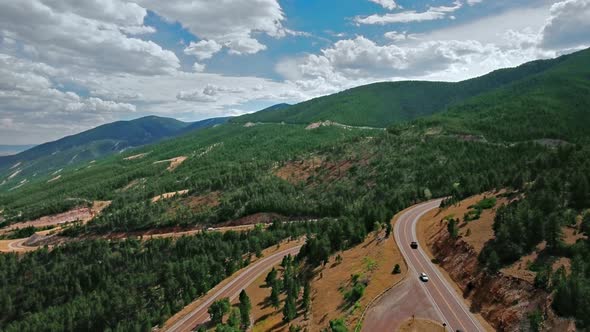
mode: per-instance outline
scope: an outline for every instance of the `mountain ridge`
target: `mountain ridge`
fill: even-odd
[[[18,170],[18,176],[50,173],[79,162],[95,159],[121,152],[127,149],[146,145],[170,138],[180,136],[192,131],[210,127],[227,121],[229,117],[207,119],[194,122],[185,122],[174,119],[151,115],[132,120],[123,120],[101,125],[83,132],[63,137],[57,140],[38,145],[14,155],[0,156],[0,174],[14,173]]]

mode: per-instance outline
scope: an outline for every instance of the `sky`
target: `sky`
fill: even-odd
[[[128,0],[0,0],[0,144],[37,144],[70,135],[105,123],[151,115],[171,117],[186,121],[253,112],[278,103],[294,103],[377,81],[428,80],[457,81],[481,75],[499,68],[516,66],[531,60],[549,58],[590,47],[590,0]]]

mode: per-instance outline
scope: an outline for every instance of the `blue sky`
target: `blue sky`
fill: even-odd
[[[453,19],[448,19],[380,25],[359,25],[354,22],[354,17],[393,12],[373,2],[354,0],[338,0],[338,5],[334,7],[334,0],[287,0],[279,1],[286,17],[285,26],[292,30],[306,32],[310,36],[296,36],[279,39],[260,34],[257,38],[269,48],[252,55],[233,56],[224,52],[206,62],[208,69],[213,72],[230,75],[250,76],[254,75],[280,81],[281,77],[271,64],[285,57],[317,52],[344,37],[362,35],[376,41],[385,42],[384,33],[394,30],[412,33],[424,33],[446,27],[460,25],[492,14],[496,14],[519,7],[525,7],[537,4],[540,1],[522,0],[507,1],[503,0],[481,2],[474,6],[465,5],[455,13]],[[150,10],[144,24],[155,27],[157,32],[144,37],[168,48],[174,50],[181,60],[184,69],[190,69],[195,60],[181,52],[188,43],[199,41],[199,37],[193,34],[178,22],[169,22]],[[453,5],[453,1],[402,1],[395,2],[403,8],[397,11],[414,10],[419,12],[427,10],[431,6]]]
[[[590,0],[215,0],[85,0],[24,0],[0,2],[0,144],[21,144],[40,143],[121,119],[131,119],[151,114],[172,117],[187,121],[252,112],[277,103],[294,103],[377,81],[424,80],[457,81],[481,75],[499,68],[515,66],[531,60],[554,57],[590,46]]]

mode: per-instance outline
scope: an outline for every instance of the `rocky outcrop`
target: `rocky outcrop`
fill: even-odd
[[[511,276],[505,275],[500,272],[493,274],[487,272],[480,268],[475,250],[460,237],[456,239],[451,238],[445,227],[434,237],[430,246],[441,267],[446,271],[462,290],[464,297],[471,302],[471,311],[478,312],[495,328],[499,331],[529,331],[528,315],[535,310],[541,310],[545,319],[543,329],[549,331],[575,331],[575,327],[572,321],[556,317],[551,308],[551,298],[550,294],[533,286],[530,282]]]

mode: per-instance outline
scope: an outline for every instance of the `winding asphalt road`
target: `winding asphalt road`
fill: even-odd
[[[470,312],[466,306],[461,296],[447,281],[438,270],[421,248],[415,249],[411,249],[410,244],[413,240],[417,242],[416,229],[416,225],[420,218],[426,213],[440,206],[441,199],[438,199],[417,205],[403,213],[395,224],[394,231],[396,242],[408,265],[408,278],[418,278],[421,272],[425,272],[429,276],[429,281],[420,283],[430,301],[434,306],[442,322],[446,323],[448,330],[453,331],[461,330],[467,332],[479,331],[484,332],[485,330],[476,318]]]
[[[211,295],[205,295],[206,299],[197,307],[178,320],[168,328],[164,328],[165,331],[173,332],[182,331],[191,331],[197,326],[207,322],[210,318],[208,312],[209,306],[215,301],[229,296],[230,301],[236,298],[242,290],[246,288],[260,276],[282,261],[283,257],[289,255],[295,255],[299,253],[301,246],[296,246],[273,254],[267,257],[263,258],[249,266],[236,277],[228,283],[219,289],[214,289]]]

